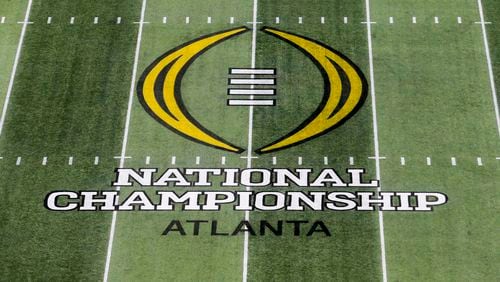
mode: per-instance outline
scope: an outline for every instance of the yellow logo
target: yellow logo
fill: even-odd
[[[367,85],[366,80],[358,67],[341,53],[322,43],[306,37],[265,26],[261,31],[288,43],[301,51],[314,62],[322,74],[324,82],[324,96],[318,108],[300,125],[285,136],[255,151],[259,154],[272,152],[300,144],[330,131],[339,126],[353,115],[360,107],[366,98],[367,92]],[[180,87],[182,78],[187,69],[197,57],[210,48],[228,39],[242,34],[250,30],[246,27],[240,27],[223,31],[195,39],[169,51],[153,62],[144,72],[138,84],[138,96],[141,103],[148,113],[159,122],[173,131],[194,141],[220,149],[240,154],[244,149],[228,142],[202,126],[187,112],[182,102]]]

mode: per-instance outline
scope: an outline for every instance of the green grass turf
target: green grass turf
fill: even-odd
[[[384,213],[389,281],[489,281],[498,278],[498,244],[493,235],[498,224],[494,212],[498,198],[492,194],[498,184],[499,149],[480,27],[472,22],[479,20],[475,1],[384,1],[372,1],[373,34],[381,153],[388,160],[382,160],[382,189],[388,191],[439,191],[449,194],[450,202],[431,213]],[[5,128],[1,137],[0,194],[6,207],[0,214],[0,280],[100,280],[103,273],[111,217],[109,213],[48,212],[43,207],[43,199],[50,190],[108,189],[120,152],[137,31],[141,1],[58,1],[58,3],[34,2],[32,19],[36,23],[29,26]],[[230,226],[244,218],[244,213],[225,209],[220,212],[122,212],[118,214],[109,281],[239,281],[242,275],[243,237],[211,237],[203,227],[201,236],[160,235],[171,219],[216,219],[224,226]],[[250,237],[248,281],[376,281],[381,279],[380,246],[376,213],[284,212],[251,212],[250,220],[304,219],[325,221],[331,229],[333,237]],[[234,143],[247,147],[248,108],[226,107],[227,67],[249,67],[251,36],[247,33],[211,49],[195,61],[184,77],[182,88],[185,106],[200,123]],[[257,67],[276,67],[278,74],[277,108],[268,109],[256,108],[254,120],[254,148],[264,145],[292,129],[314,110],[321,97],[318,70],[299,52],[285,43],[259,32],[257,40]],[[305,35],[324,42],[347,55],[368,75],[368,56],[364,1],[301,1],[259,1],[259,20],[268,25]],[[145,20],[152,23],[144,25],[138,75],[158,56],[184,42],[209,33],[245,24],[252,19],[252,1],[175,1],[148,0]],[[237,155],[212,149],[187,140],[161,126],[146,113],[138,101],[134,99],[127,152],[127,167],[145,167],[145,156],[151,156],[151,167],[197,167],[194,157],[201,156],[200,167],[221,167],[221,156],[226,157],[226,167],[246,167],[246,160]],[[254,160],[253,167],[272,167],[271,157],[276,155],[279,167],[297,167],[297,157],[303,157],[303,167],[322,168],[323,156],[329,157],[330,166],[342,172],[347,166],[349,156],[355,156],[355,167],[365,167],[374,178],[375,162],[366,158],[373,155],[373,135],[369,97],[364,107],[346,124],[327,135],[299,146]],[[0,77],[3,86],[12,61],[20,29],[13,21],[0,28],[0,33],[9,39],[0,43]],[[496,23],[498,5],[494,1],[484,0],[487,19]],[[11,1],[5,14],[10,20],[14,14],[21,20],[25,7]],[[498,46],[497,25],[488,25],[491,46]],[[496,68],[500,58],[498,51],[491,47]],[[101,166],[92,166],[95,155],[101,156]],[[67,166],[67,156],[75,156],[75,165]],[[399,165],[399,156],[407,157],[407,166]],[[433,157],[433,166],[425,166],[426,156]],[[484,167],[476,166],[476,157],[483,157]],[[22,166],[14,166],[17,156],[23,156]],[[121,26],[113,23],[119,15],[125,21]],[[49,157],[47,166],[40,166],[43,155]],[[94,15],[100,17],[100,25],[92,25]],[[75,25],[68,25],[70,16],[77,16]],[[451,167],[451,156],[457,157],[457,167]],[[433,24],[433,16],[440,16],[441,24]],[[418,16],[418,25],[411,24],[411,16]],[[456,24],[456,16],[463,17],[463,25]],[[46,25],[47,16],[53,16],[53,24]],[[388,16],[394,16],[395,24],[389,25]],[[281,24],[274,25],[275,16],[280,16]],[[176,156],[176,165],[170,165],[171,156]],[[168,24],[162,24],[162,16],[168,16]],[[229,17],[235,17],[235,25],[229,25]],[[349,24],[342,23],[343,16],[349,17]],[[320,24],[321,16],[326,17],[326,24]],[[212,24],[206,24],[208,15],[212,17]],[[185,16],[190,16],[190,24],[185,24]]]
[[[0,45],[0,98],[2,101],[1,105],[3,105],[3,101],[6,94],[12,70],[12,69],[21,31],[22,25],[16,22],[24,20],[24,13],[26,9],[26,3],[19,1],[10,1],[6,1],[3,5],[0,17],[5,17],[5,23],[0,25],[0,38],[2,38]]]
[[[389,280],[394,281],[411,281],[415,280],[434,281],[494,281],[498,276],[498,242],[495,235],[495,226],[499,225],[495,217],[495,204],[499,198],[492,194],[499,182],[498,167],[494,157],[499,153],[499,142],[493,109],[480,26],[473,23],[479,19],[475,1],[445,1],[438,3],[430,1],[378,1],[372,4],[373,17],[378,23],[374,28],[375,73],[377,86],[381,154],[389,158],[381,164],[382,190],[425,191],[440,191],[449,195],[449,203],[431,213],[385,213],[385,232]],[[393,15],[398,24],[390,25],[384,20]],[[403,168],[398,161],[400,156],[407,157],[407,165]],[[481,167],[476,164],[476,157],[485,158],[485,166]],[[420,24],[415,26],[410,22],[411,16],[416,16]],[[433,24],[433,16],[440,16],[441,24]],[[433,160],[432,166],[427,166],[425,159],[429,155]],[[456,21],[457,16],[462,16],[464,23],[459,26]],[[451,157],[457,157],[457,167],[451,165]]]
[[[268,236],[251,238],[249,253],[249,281],[272,281],[342,281],[346,280],[361,281],[376,280],[380,279],[380,270],[377,213],[307,212],[257,212],[251,213],[251,219],[255,221],[265,219],[271,221],[282,219],[289,220],[323,220],[332,231],[332,237],[295,237],[290,234],[282,237]],[[318,107],[323,91],[322,79],[318,70],[311,61],[295,48],[268,35],[259,32],[258,37],[258,67],[276,67],[278,74],[278,95],[276,108],[257,108],[255,116],[255,144],[261,146],[287,133],[307,118]],[[365,20],[364,6],[362,2],[318,1],[295,1],[293,6],[285,1],[260,1],[259,12],[259,19],[274,27],[307,36],[325,43],[346,55],[362,69],[368,79],[368,58],[366,28],[359,23]],[[321,170],[324,156],[329,157],[329,166],[340,172],[345,171],[349,156],[353,156],[357,167],[364,167],[373,179],[375,172],[375,162],[366,158],[373,155],[373,137],[370,100],[368,98],[363,108],[351,119],[342,126],[328,134],[306,143],[274,154],[278,159],[278,167],[297,167],[297,157],[302,156],[305,167],[310,167],[316,170]],[[266,155],[254,162],[256,167],[270,167],[270,156]],[[343,24],[343,16],[349,16],[351,23],[347,25]],[[276,15],[280,17],[280,24],[274,24]],[[298,24],[298,17],[303,17],[303,24]],[[320,24],[320,17],[325,17],[325,24]]]
[[[68,1],[46,2],[34,1],[30,20],[36,23],[28,26],[21,58],[4,129],[0,142],[2,158],[0,173],[2,208],[0,223],[0,264],[1,280],[12,281],[49,280],[53,281],[84,280],[99,280],[102,276],[110,215],[102,213],[56,213],[47,211],[43,206],[44,197],[50,190],[65,189],[108,188],[116,162],[113,158],[120,150],[131,68],[131,63],[137,27],[131,23],[118,26],[104,21],[120,16],[135,20],[140,9],[135,1]],[[101,156],[100,166],[93,167],[93,156]],[[101,25],[90,24],[94,16],[101,16]],[[68,156],[75,156],[74,167],[67,166]],[[68,23],[71,16],[77,16],[77,22],[71,27]],[[49,156],[47,166],[41,166],[42,156]],[[21,166],[14,166],[17,156],[23,157]],[[47,16],[53,16],[53,24],[46,25]]]
[[[220,213],[119,213],[110,278],[111,280],[158,279],[169,277],[179,281],[207,280],[230,281],[241,279],[243,236],[232,238],[209,237],[206,233],[198,237],[158,236],[171,219],[217,219],[229,226],[242,219],[244,214],[228,210]],[[269,278],[283,280],[294,276],[298,279],[327,277],[342,279],[353,277],[364,280],[379,274],[377,224],[373,214],[340,214],[322,213],[313,217],[323,219],[333,228],[334,237],[313,239],[292,237],[251,239],[249,253],[249,280],[261,281]],[[229,108],[225,106],[228,67],[250,67],[250,36],[247,34],[210,50],[195,62],[184,78],[183,93],[187,107],[200,122],[210,128],[217,128],[221,135],[238,144],[246,144],[248,113],[247,108]],[[257,109],[255,116],[255,146],[263,145],[305,119],[318,103],[322,92],[315,79],[319,79],[317,71],[301,53],[260,33],[258,40],[258,67],[278,67],[278,91],[287,97],[278,96],[278,103],[283,103],[279,109],[286,111],[286,105],[295,105],[307,97],[297,112],[288,111],[281,116],[275,111]],[[220,4],[224,9],[213,10],[214,3],[197,4],[197,9],[192,9],[193,1],[169,8],[180,16],[174,17],[164,9],[163,3],[149,1],[146,19],[150,20],[168,16],[168,25],[154,24],[145,26],[140,66],[141,70],[159,55],[177,45],[201,35],[229,27],[228,22],[230,16],[243,23],[251,19],[252,7]],[[169,166],[170,156],[176,156],[178,167],[193,167],[195,156],[201,156],[203,167],[219,166],[221,155],[227,155],[227,167],[245,167],[247,162],[234,155],[224,153],[189,142],[163,128],[148,116],[135,100],[128,152],[137,158],[127,162],[127,166],[142,167],[146,156],[152,156],[152,168]],[[295,167],[298,155],[317,168],[325,155],[329,156],[333,165],[343,171],[339,163],[344,163],[351,154],[356,157],[359,166],[368,167],[373,174],[373,162],[368,163],[366,158],[372,154],[371,119],[370,107],[366,107],[353,121],[350,128],[340,129],[336,136],[328,136],[309,145],[316,147],[313,151],[306,145],[277,154],[280,167]],[[333,33],[334,24],[308,31],[307,35],[326,41],[353,57],[361,66],[366,67],[366,39],[363,28],[344,30],[337,27]],[[300,28],[292,23],[294,14],[283,7],[271,7],[263,5],[259,10],[259,19],[273,22],[269,9],[284,16],[282,27],[298,32],[309,30],[311,26]],[[275,214],[251,214],[251,220],[304,219],[313,213],[296,213],[289,215],[279,212]],[[263,156],[254,164],[259,167],[271,165],[271,156]],[[364,17],[363,10],[356,6],[349,12],[361,22]],[[322,6],[318,5],[310,9],[311,17],[320,17],[314,11]],[[213,16],[213,25],[205,24],[206,16]],[[190,16],[191,24],[184,25],[184,16]],[[352,49],[352,42],[356,43],[359,48]],[[301,87],[293,86],[298,79]],[[326,15],[338,19],[338,14]],[[335,274],[328,273],[335,268]],[[274,118],[283,122],[274,122]],[[330,144],[341,144],[334,147]]]
[[[160,236],[170,220],[200,219],[205,220],[218,220],[230,227],[243,218],[243,213],[228,209],[221,212],[197,212],[119,213],[117,219],[117,226],[110,272],[110,281],[152,280],[157,281],[166,279],[178,281],[237,281],[241,278],[243,250],[243,237],[209,237],[206,230],[198,237],[189,236],[181,237],[176,234],[165,236]],[[182,84],[182,97],[188,110],[200,123],[235,144],[246,146],[248,112],[247,108],[230,108],[226,107],[228,68],[232,66],[238,67],[250,65],[250,37],[249,33],[224,42],[208,51],[197,59],[185,74]],[[166,4],[162,1],[148,1],[145,19],[153,23],[144,26],[139,67],[139,75],[155,59],[169,50],[185,42],[210,33],[242,25],[251,19],[251,2],[237,4],[232,1],[187,1]],[[221,167],[221,157],[226,156],[226,167],[242,167],[246,162],[237,155],[217,150],[189,141],[165,128],[150,117],[135,98],[132,114],[129,142],[127,154],[135,157],[126,163],[126,167],[145,167],[145,156],[151,156],[151,167],[157,167],[161,170],[167,167],[195,167],[195,157],[200,156],[200,167]],[[229,21],[230,16],[235,17],[235,24],[230,26]],[[170,165],[172,156],[176,156],[176,165]],[[162,20],[164,16],[168,16],[168,23],[163,25]],[[212,17],[212,24],[206,24],[208,15]],[[190,24],[185,24],[185,16],[190,16]],[[187,189],[176,189],[179,193]]]
[[[497,86],[497,101],[500,100],[500,95],[498,90],[498,86],[500,82],[500,49],[496,46],[500,46],[500,38],[499,34],[500,28],[500,4],[498,1],[490,0],[483,0],[483,5],[485,20],[493,23],[486,26],[491,56],[494,72],[495,81]]]

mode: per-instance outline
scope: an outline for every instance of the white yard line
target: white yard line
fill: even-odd
[[[490,81],[490,84],[495,113],[498,132],[500,138],[500,116],[497,98],[497,94],[493,71],[491,59],[487,34],[486,29],[486,24],[484,16],[483,6],[481,0],[477,0],[478,7],[480,16],[480,22],[483,36],[483,40],[485,51],[487,62]]]
[[[368,41],[369,64],[370,80],[370,90],[372,106],[373,133],[376,169],[376,178],[379,182],[379,185],[376,192],[381,193],[381,189],[380,156],[379,150],[378,129],[376,106],[376,96],[374,74],[373,59],[372,36],[371,28],[372,24],[370,10],[370,0],[365,0],[366,8],[367,35]],[[387,282],[387,275],[386,254],[385,245],[383,212],[379,210],[378,212],[379,230],[382,271],[382,278],[383,282]]]
[[[133,98],[135,91],[135,85],[137,74],[137,70],[140,51],[143,26],[147,0],[143,0],[142,4],[140,20],[137,39],[131,81],[129,96],[126,119],[124,133],[123,137],[121,154],[119,166],[120,168],[124,167],[126,156],[126,151],[128,140],[129,129],[130,125],[131,113]],[[112,214],[112,218],[107,249],[107,253],[104,273],[103,280],[104,282],[108,281],[112,251],[114,237],[117,217],[117,212],[115,209]],[[119,191],[121,187],[116,187],[116,190]],[[117,199],[118,202],[118,196]]]
[[[483,166],[483,162],[481,157],[477,157],[477,165],[479,166]]]
[[[256,53],[257,31],[257,20],[258,4],[258,0],[254,0],[253,3],[252,31],[251,58],[251,68],[255,68],[256,60]],[[252,168],[253,134],[253,125],[254,107],[249,105],[248,126],[248,133],[247,156],[247,168]],[[242,280],[243,282],[247,282],[248,270],[248,251],[249,237],[248,232],[245,232],[244,237],[243,263]],[[250,212],[245,210],[245,220],[249,220],[250,216]],[[248,191],[251,189],[247,186],[246,189]],[[253,95],[251,95],[249,99],[253,99]],[[254,74],[250,77],[254,78]]]
[[[13,66],[8,86],[6,95],[3,106],[2,113],[0,119],[0,136],[1,136],[3,129],[4,124],[9,103],[12,92],[13,86],[18,65],[25,36],[27,26],[29,23],[29,18],[31,10],[32,4],[32,0],[29,0],[26,10],[22,28],[16,52]]]

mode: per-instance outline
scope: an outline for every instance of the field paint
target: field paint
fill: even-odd
[[[274,106],[275,104],[275,100],[271,99],[265,99],[255,100],[251,99],[249,100],[235,99],[232,99],[228,100],[228,106]],[[254,95],[249,95],[252,96]]]
[[[242,89],[230,88],[229,91],[228,95],[275,95],[275,89]]]
[[[167,18],[165,15],[162,19],[162,23],[165,24],[167,23]]]
[[[242,68],[233,68],[230,70],[230,74],[235,74],[233,75],[240,74],[248,74],[271,75],[275,75],[275,69],[260,69]]]
[[[44,167],[47,163],[47,158],[45,155],[42,160],[42,164]]]
[[[207,23],[210,24],[212,23],[212,17],[207,17]]]
[[[348,23],[348,17],[344,17],[343,20],[345,25],[346,24]]]
[[[483,166],[482,158],[480,157],[478,157],[477,160],[477,165],[479,166]]]
[[[195,164],[198,165],[200,164],[200,156],[196,156],[195,160]]]
[[[130,159],[133,157],[129,156],[122,156],[124,157],[120,156],[115,156],[114,159],[122,159],[122,158],[126,159]]]
[[[405,157],[401,157],[400,159],[400,163],[403,167],[404,165],[405,167],[406,163]]]
[[[252,32],[251,55],[251,68],[255,68],[256,62],[256,53],[257,31],[257,22],[258,4],[258,0],[253,0]],[[253,106],[249,106],[248,123],[248,133],[247,156],[247,168],[252,168],[253,134],[253,120],[254,110]],[[245,232],[244,237],[244,248],[243,261],[242,282],[247,282],[248,270],[248,251],[249,237],[248,232]],[[245,211],[245,220],[249,221],[250,215],[249,211]],[[246,190],[249,191],[251,187],[246,187]],[[249,97],[253,100],[253,95]],[[251,78],[254,78],[254,75],[251,75]],[[254,88],[253,84],[250,88]]]
[[[251,68],[255,68],[256,62],[256,53],[257,31],[257,22],[258,4],[258,0],[253,0],[252,32],[251,55]],[[249,106],[248,121],[248,133],[247,156],[247,168],[252,168],[253,134],[253,126],[254,110],[254,106]],[[247,282],[248,270],[248,252],[249,236],[247,231],[244,235],[243,259],[242,282]],[[245,220],[249,221],[250,215],[249,211],[245,211]],[[250,191],[250,187],[246,187],[246,191]],[[252,79],[255,77],[252,73],[251,77]],[[251,95],[249,99],[253,99],[253,95]],[[255,86],[251,85],[251,90]],[[279,20],[280,19],[276,18],[278,24]]]
[[[233,78],[229,79],[229,84],[232,85],[256,85],[254,84],[261,85],[274,85],[276,84],[276,80],[274,78],[264,79],[256,79],[252,77],[252,78],[249,79],[245,78],[241,78],[235,79]]]
[[[172,156],[171,159],[171,165],[175,165],[176,163],[176,156]]]
[[[439,18],[438,17],[434,17],[434,22],[435,24],[439,24]]]
[[[417,23],[417,19],[414,15],[414,17],[412,17],[412,23],[415,24]]]
[[[303,158],[302,157],[298,157],[297,161],[298,165],[302,165],[303,163]]]
[[[369,159],[373,159],[374,160],[378,159],[381,160],[385,160],[386,158],[387,157],[380,156],[376,157],[378,156],[371,156],[367,158]]]
[[[349,157],[349,165],[354,165],[354,157],[350,156],[352,157]]]
[[[116,24],[121,24],[122,18],[121,17],[117,17]]]
[[[119,166],[119,168],[123,168],[125,163],[126,150],[127,146],[131,115],[132,106],[135,90],[135,85],[137,74],[138,63],[140,51],[144,21],[147,0],[143,0],[142,3],[140,21],[139,25],[134,58],[133,68],[132,70],[130,87],[125,126],[122,142],[121,156]],[[112,218],[109,235],[106,258],[104,274],[103,275],[103,282],[107,282],[110,268],[111,257],[115,231],[117,216],[117,212],[115,209],[112,214]],[[120,190],[120,186],[116,186],[116,191]],[[117,201],[119,200],[119,196],[117,196]]]
[[[28,23],[32,5],[32,0],[29,0],[28,3],[25,14],[24,22],[22,28],[17,48],[10,78],[5,99],[4,102],[2,112],[0,119],[0,137],[3,130],[3,126],[5,121],[7,110],[12,92],[13,86],[18,65],[25,36],[27,25]]]
[[[98,165],[99,163],[99,156],[95,156],[94,161],[94,165]]]
[[[280,18],[278,17],[275,18],[275,23],[278,24],[280,23]]]
[[[21,156],[17,157],[16,161],[16,165],[18,166],[22,164],[21,163],[22,158],[20,157]]]
[[[455,157],[451,157],[451,162],[452,166],[456,166],[457,165],[456,158]]]
[[[230,17],[230,24],[234,24],[234,17]]]
[[[391,15],[391,17],[389,17],[389,23],[392,24],[394,23],[394,19]]]
[[[370,7],[370,0],[365,0],[366,8],[367,35],[368,45],[369,68],[370,80],[370,91],[372,106],[373,135],[374,143],[375,158],[376,170],[376,179],[380,182],[377,188],[377,192],[380,193],[381,191],[381,186],[380,157],[379,146],[378,127],[376,105],[375,79],[374,74],[373,55],[372,36],[371,28],[372,26]],[[385,243],[383,212],[379,210],[378,211],[379,232],[380,242],[381,259],[382,273],[382,278],[383,282],[388,282],[387,271]]]
[[[70,24],[74,24],[75,20],[75,17],[71,17],[70,20]]]
[[[70,156],[68,159],[68,165],[71,165],[69,166],[73,165],[73,160],[74,160],[73,156]]]
[[[301,24],[303,23],[303,18],[302,17],[298,17],[298,23]]]
[[[488,40],[486,30],[484,14],[483,9],[482,0],[477,0],[479,11],[481,23],[481,27],[483,35],[483,39],[484,47],[486,55],[487,62],[490,81],[490,84],[495,113],[498,132],[500,138],[500,116],[498,104],[497,97],[496,87],[493,72],[491,59]]]
[[[190,17],[186,17],[185,19],[185,23],[188,24],[190,23]]]
[[[221,165],[225,165],[226,163],[226,158],[227,157],[223,156],[221,158]]]
[[[277,165],[277,158],[278,157],[274,156],[272,158],[272,163],[273,165]]]
[[[457,22],[460,24],[462,24],[462,17],[457,17]]]
[[[432,162],[430,157],[427,157],[426,160],[427,165],[430,166],[432,165]]]
[[[47,24],[51,24],[52,22],[52,17],[48,17],[47,20]]]
[[[98,24],[99,20],[99,18],[98,17],[94,17],[94,22],[92,23],[97,24]]]
[[[325,23],[325,17],[321,17],[321,21],[320,19],[322,25],[323,24]]]
[[[149,156],[147,156],[145,160],[145,164],[148,165],[150,164],[151,157]]]
[[[2,24],[6,23],[5,22],[6,17],[4,15],[2,18],[1,16],[0,23]]]
[[[325,166],[328,165],[328,157],[326,156],[324,156],[323,161],[323,163]]]

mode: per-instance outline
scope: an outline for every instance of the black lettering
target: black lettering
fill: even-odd
[[[235,229],[231,235],[233,236],[236,235],[241,232],[248,232],[252,235],[256,235],[256,234],[251,225],[249,221],[244,220],[239,223],[239,224]]]
[[[226,233],[218,233],[217,229],[218,225],[218,224],[217,220],[213,220],[215,221],[212,221],[211,226],[211,235],[214,236],[227,236],[230,234]]]
[[[266,228],[270,230],[273,234],[278,236],[282,236],[283,230],[283,221],[281,220],[278,221],[277,224],[276,228],[271,225],[268,221],[264,220],[263,219],[260,223],[260,235],[265,235],[266,231]]]
[[[193,234],[194,236],[198,236],[199,235],[200,223],[208,223],[208,221],[206,220],[186,220],[187,223],[193,223]]]
[[[308,223],[309,221],[292,220],[288,221],[285,222],[287,223],[292,223],[294,226],[294,236],[300,236],[301,229],[300,228],[300,224],[304,223]]]
[[[330,231],[328,229],[325,224],[321,221],[315,221],[308,232],[306,236],[311,236],[316,232],[323,232],[325,235],[326,236],[330,237],[331,235]]]
[[[175,231],[179,232],[179,234],[183,236],[186,235],[185,231],[180,221],[176,220],[172,220],[168,226],[166,228],[162,234],[163,235],[168,235],[169,232]]]

